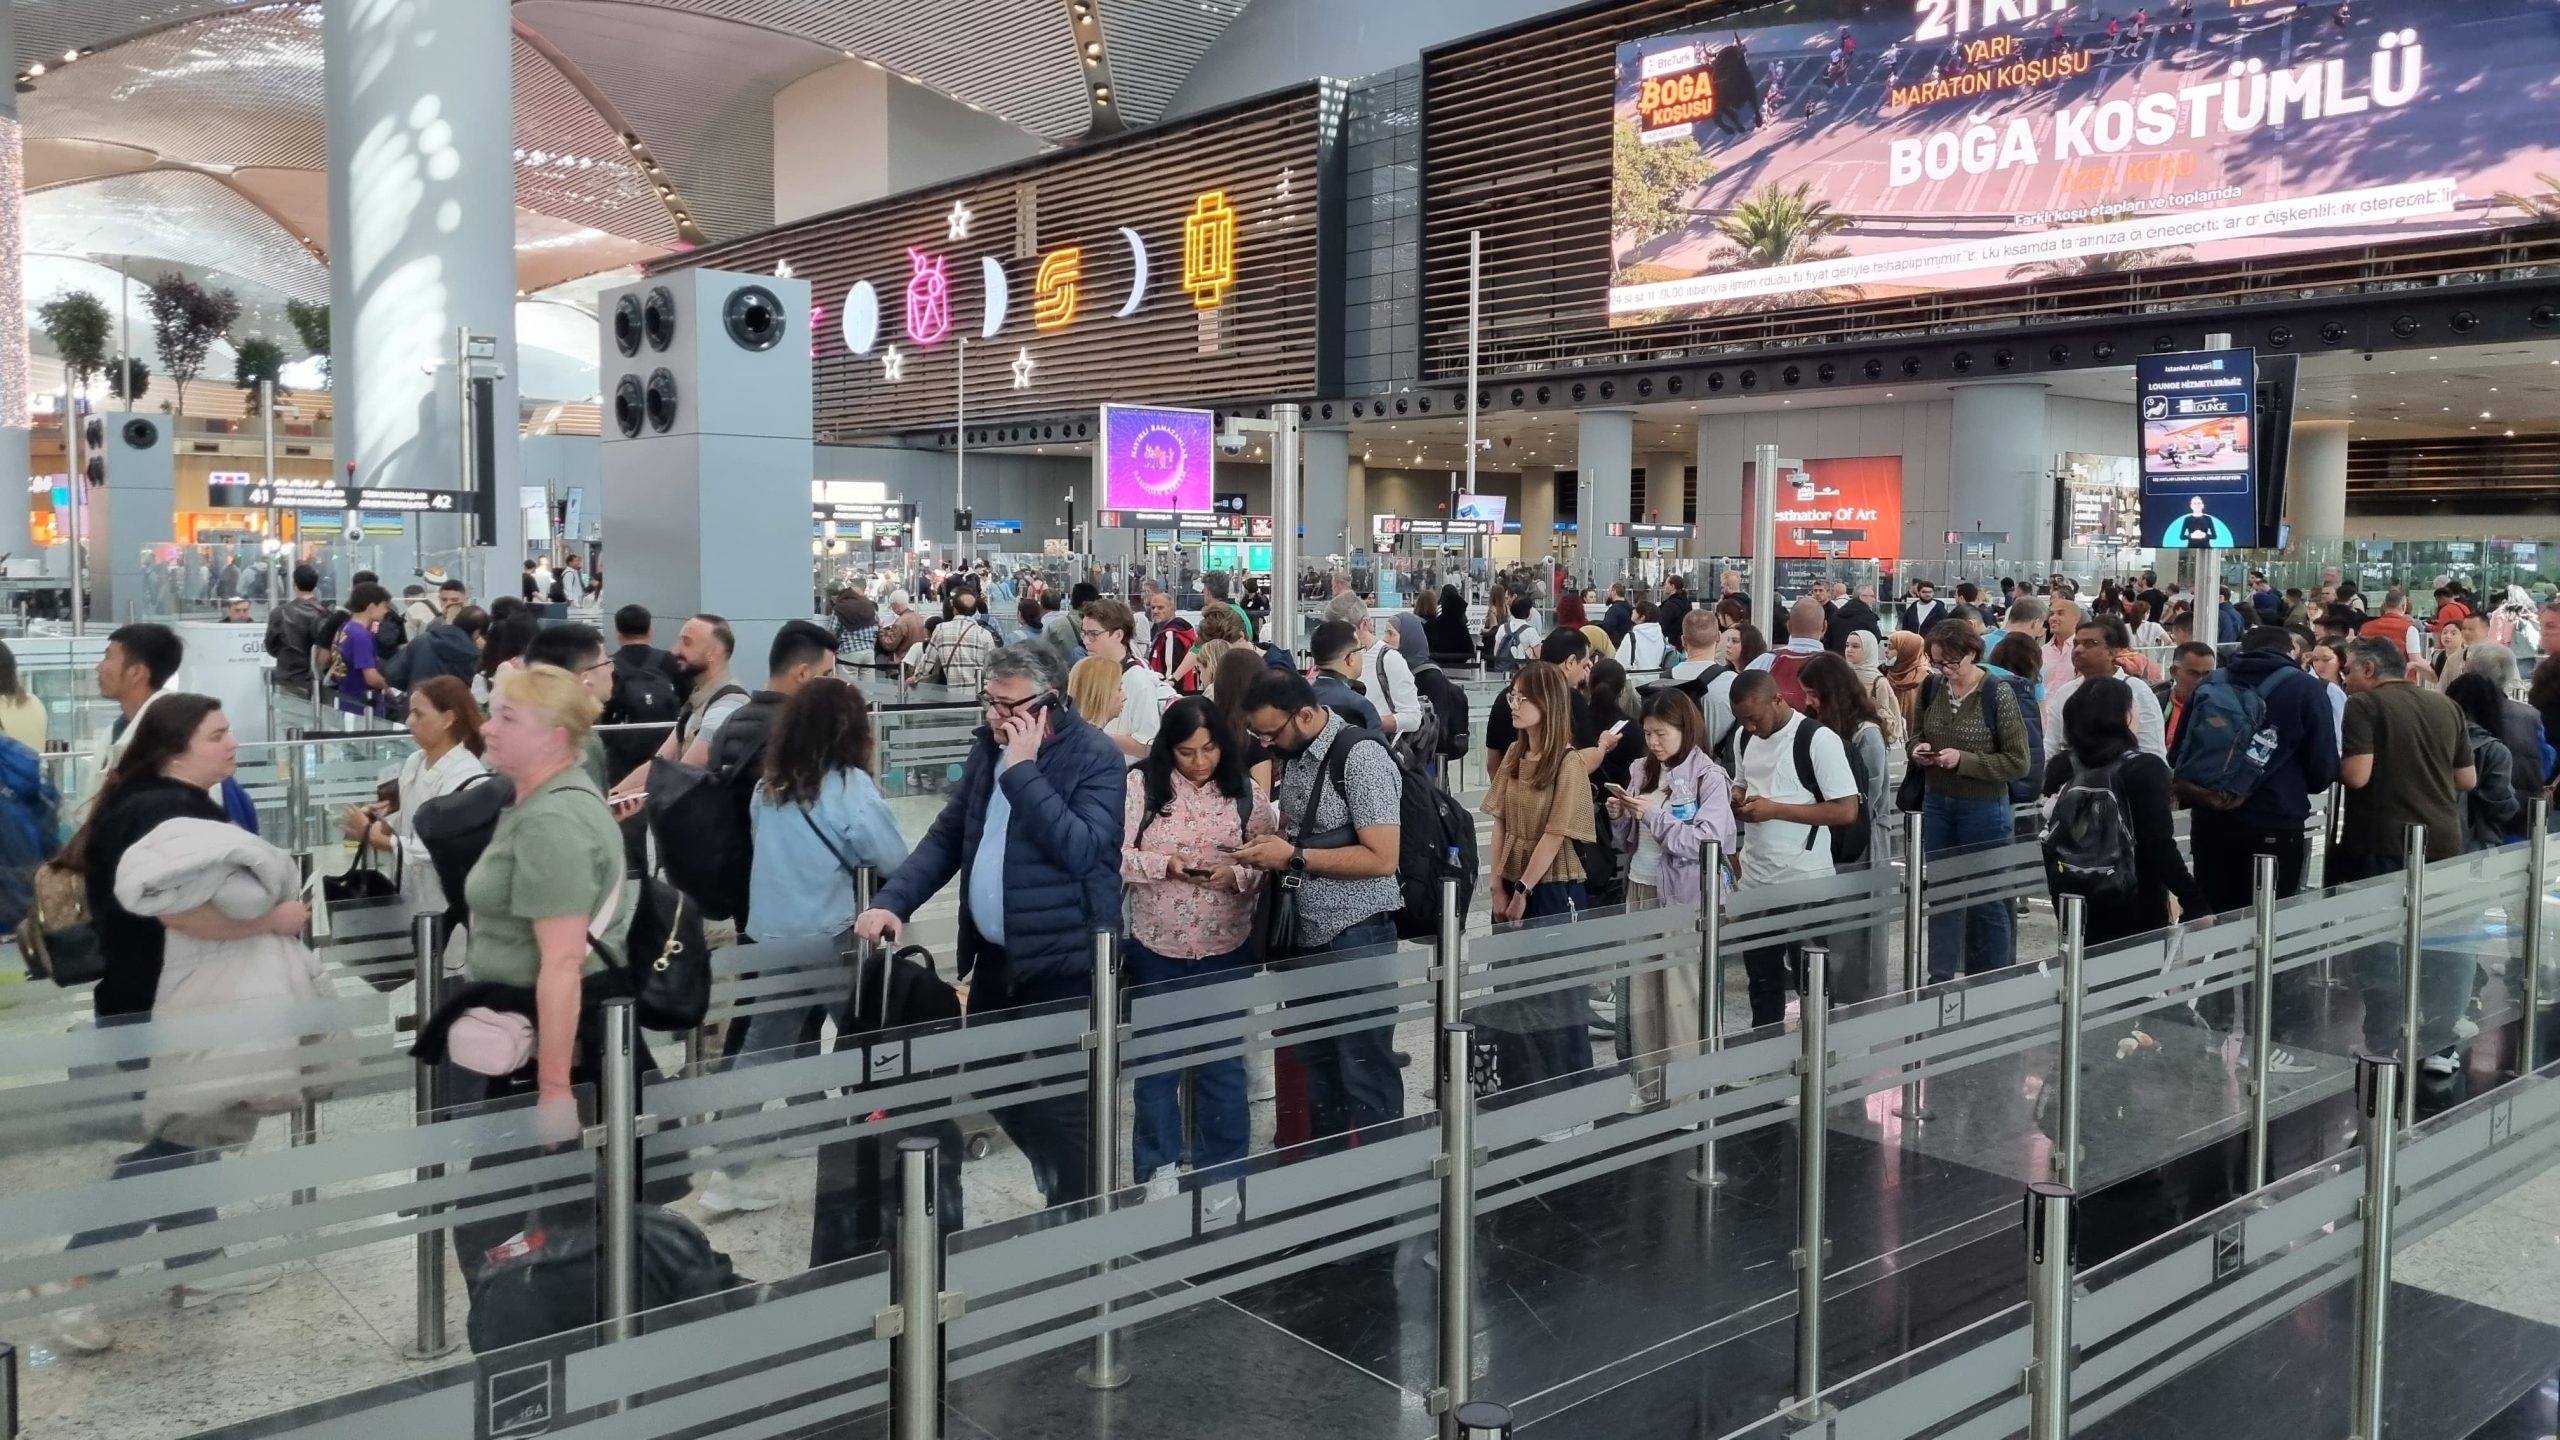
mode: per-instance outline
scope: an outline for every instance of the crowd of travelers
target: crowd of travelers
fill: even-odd
[[[1823,584],[1760,617],[1730,571],[1713,596],[1512,572],[1489,587],[1479,624],[1459,583],[1382,614],[1335,576],[1300,655],[1206,574],[1191,616],[1158,584],[1125,599],[984,569],[932,575],[930,595],[849,585],[775,632],[756,675],[723,616],[689,615],[665,649],[643,607],[613,611],[610,637],[507,596],[482,609],[457,581],[399,603],[369,574],[328,606],[308,566],[266,621],[277,691],[406,729],[417,744],[374,800],[340,817],[358,866],[389,858],[408,901],[452,921],[451,979],[414,1052],[444,1070],[451,1104],[521,1103],[546,1137],[574,1141],[600,1064],[597,1006],[630,995],[656,1030],[698,1027],[702,997],[654,973],[703,964],[704,921],[775,973],[886,963],[930,900],[956,900],[958,943],[892,1013],[851,993],[734,1020],[718,1049],[732,1067],[815,1053],[833,1033],[1088,998],[1099,930],[1116,935],[1128,985],[1178,988],[1434,934],[1440,880],[1482,895],[1492,924],[1554,924],[1603,905],[1797,904],[1888,861],[1887,814],[1911,816],[1929,860],[2040,837],[2053,896],[2078,896],[2092,945],[2248,906],[2252,855],[2274,855],[2279,895],[2303,888],[2313,807],[2344,786],[2329,883],[2395,872],[2416,824],[2430,859],[2508,842],[2553,778],[2560,667],[2538,667],[2520,699],[2516,641],[2560,647],[2560,601],[2523,619],[2446,584],[2423,620],[2397,588],[2368,611],[2349,583],[2220,599],[2211,643],[2195,638],[2194,605],[2150,576],[1907,591]],[[258,837],[220,703],[167,690],[183,650],[166,626],[130,624],[109,637],[97,682],[121,712],[97,794],[39,877],[80,904],[38,908],[19,928],[68,956],[90,928],[99,1026],[320,992],[298,859]],[[1405,1113],[1407,1061],[1388,1019],[1284,1042],[1269,1077],[1231,1055],[1137,1081],[1132,1180],[1162,1198],[1230,1174],[1249,1148],[1252,1100],[1273,1094],[1277,1143],[1331,1146]],[[973,694],[982,721],[930,824],[910,843],[882,791],[878,723],[862,682],[885,667]],[[1470,1076],[1488,1094],[1586,1070],[1595,1062],[1588,996],[1558,991],[1488,1003]],[[276,1085],[148,1088],[144,1140],[115,1175],[215,1162],[277,1111]],[[1861,931],[1789,934],[1742,957],[1750,1024],[1781,1024],[1809,951],[1828,953],[1835,1004],[1888,990],[1884,946]],[[993,1109],[1050,1207],[1089,1198],[1085,1100],[1044,1094]],[[1614,998],[1619,1059],[1696,1045],[1706,1003],[1690,967],[1647,973]],[[2013,907],[1998,899],[1943,910],[1926,927],[1929,979],[1985,974],[2020,959]],[[2423,1064],[2446,1073],[2477,1026],[2472,966],[2431,954],[2422,965]],[[2399,957],[2386,945],[2355,957],[2368,1048],[2398,1047]],[[1476,768],[1489,843],[1450,793],[1475,736],[1454,669],[1499,677]],[[702,1175],[697,1209],[710,1220],[781,1203],[771,1171],[725,1164]],[[2276,996],[2273,1067],[2299,1071],[2320,1021],[2307,976],[2287,975]],[[812,1262],[878,1244],[877,1216],[830,1213],[822,1192]],[[466,1275],[501,1262],[520,1225],[501,1217],[458,1227]],[[54,1318],[66,1348],[92,1354],[114,1343],[96,1312],[69,1296]],[[2226,993],[2197,1006],[2196,1023],[2219,1034],[2240,1023]],[[274,1284],[255,1270],[208,1283],[212,1297]],[[85,1248],[141,1232],[125,1224],[74,1237]],[[2177,808],[2197,812],[2186,850],[2172,827]]]

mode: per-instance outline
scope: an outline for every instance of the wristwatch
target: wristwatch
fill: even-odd
[[[1303,875],[1307,871],[1302,847],[1293,844],[1287,865],[1290,872]]]

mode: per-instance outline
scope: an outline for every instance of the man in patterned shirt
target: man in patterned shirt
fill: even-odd
[[[1274,798],[1283,818],[1281,834],[1257,838],[1233,852],[1236,862],[1272,873],[1296,892],[1295,932],[1268,937],[1271,951],[1310,963],[1321,954],[1394,944],[1393,917],[1402,900],[1395,873],[1399,850],[1401,777],[1396,762],[1380,738],[1357,731],[1318,702],[1309,681],[1295,672],[1265,671],[1247,689],[1242,710],[1248,730],[1278,761]],[[1403,1083],[1392,1049],[1392,1020],[1373,1029],[1293,1045],[1307,1078],[1312,1134],[1319,1139],[1399,1119],[1404,1111]]]

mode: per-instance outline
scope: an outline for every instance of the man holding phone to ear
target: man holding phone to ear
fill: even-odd
[[[975,1013],[1089,996],[1093,929],[1120,929],[1126,768],[1117,744],[1062,703],[1063,669],[1054,650],[1037,641],[1004,646],[987,659],[982,680],[983,725],[941,813],[854,926],[864,941],[896,940],[917,907],[955,877],[962,878],[958,963]],[[994,1115],[1029,1161],[1046,1201],[1052,1207],[1088,1197],[1084,1099],[1067,1095],[997,1109]]]

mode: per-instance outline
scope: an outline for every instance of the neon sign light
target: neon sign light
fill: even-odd
[[[1060,329],[1072,322],[1079,309],[1082,247],[1069,246],[1050,252],[1042,258],[1036,277],[1033,315],[1035,329],[1045,332]]]
[[[907,251],[912,266],[911,275],[905,294],[905,327],[911,339],[921,346],[934,346],[947,336],[951,328],[949,287],[944,257],[910,246]]]
[[[1196,309],[1212,309],[1221,304],[1226,290],[1234,283],[1237,215],[1221,190],[1199,195],[1191,212],[1184,218],[1183,286],[1192,295]]]

